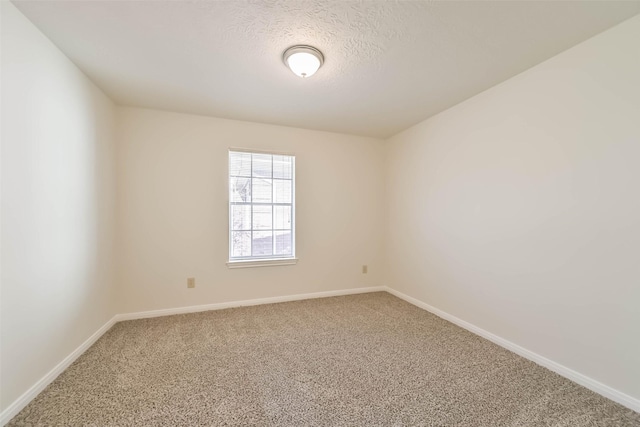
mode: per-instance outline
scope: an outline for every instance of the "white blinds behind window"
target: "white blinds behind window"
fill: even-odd
[[[291,258],[295,257],[294,196],[295,157],[288,155],[229,151],[229,234],[230,232],[229,261]]]

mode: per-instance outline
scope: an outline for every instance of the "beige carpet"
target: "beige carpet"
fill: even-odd
[[[233,425],[294,426],[640,426],[640,415],[623,407],[456,326],[385,293],[368,294],[223,310],[118,323],[30,404],[9,425],[120,426],[210,426]]]

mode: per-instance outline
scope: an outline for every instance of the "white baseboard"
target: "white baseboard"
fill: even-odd
[[[6,424],[26,406],[80,356],[90,347],[106,332],[117,322],[115,315],[70,354],[10,405],[0,414],[0,427]]]
[[[578,372],[500,337],[474,325],[412,297],[385,286],[386,291],[416,306],[434,314],[439,317],[465,329],[511,351],[548,369],[601,395],[637,412],[640,412],[640,400],[628,395]]]
[[[386,286],[378,286],[376,287],[356,288],[350,289],[301,294],[262,298],[256,299],[209,304],[156,310],[121,314],[116,316],[117,321],[132,320],[137,319],[157,317],[206,311],[217,310],[240,307],[304,300],[309,299],[321,298],[356,294],[387,291]]]

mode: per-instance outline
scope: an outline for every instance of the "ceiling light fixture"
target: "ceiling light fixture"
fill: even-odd
[[[303,45],[295,45],[285,50],[283,56],[284,63],[290,68],[292,72],[301,77],[304,78],[312,76],[322,65],[325,60],[321,51],[311,46]]]

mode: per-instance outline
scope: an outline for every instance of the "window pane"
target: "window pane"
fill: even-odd
[[[257,206],[253,205],[253,230],[260,229],[272,229],[272,206]]]
[[[275,255],[292,255],[292,246],[291,231],[281,231],[279,232],[274,232],[275,236]]]
[[[289,156],[281,156],[273,155],[273,177],[277,178],[292,179],[292,158]]]
[[[252,193],[254,203],[272,203],[272,179],[253,178],[252,182],[253,188],[253,195]]]
[[[291,186],[292,181],[288,180],[277,180],[273,179],[274,193],[274,203],[291,203],[292,193],[292,184]]]
[[[265,154],[253,154],[252,163],[252,177],[272,178],[272,156]]]
[[[274,206],[274,229],[282,229],[291,230],[291,206]]]
[[[231,247],[231,253],[233,257],[246,257],[251,256],[251,232],[239,231],[232,232]]]
[[[229,171],[230,176],[238,176],[251,177],[251,153],[234,152],[230,152],[230,156]]]
[[[230,259],[264,259],[294,256],[294,212],[293,199],[295,158],[291,156],[229,151],[229,222],[230,242],[229,255]]]
[[[251,202],[251,178],[244,178],[230,177],[229,184],[230,182],[230,200],[233,202]]]
[[[252,256],[260,256],[273,255],[272,231],[260,231],[253,233],[252,248]]]
[[[231,210],[232,230],[251,230],[251,205],[232,205]]]

